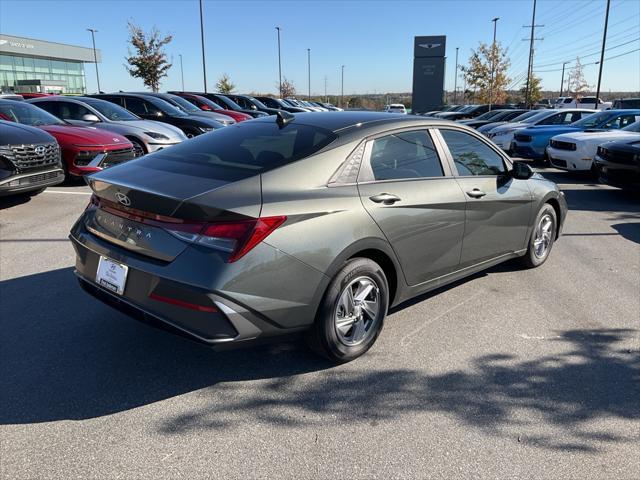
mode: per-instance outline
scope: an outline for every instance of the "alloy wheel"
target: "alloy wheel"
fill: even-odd
[[[336,334],[341,342],[349,347],[360,344],[376,331],[376,325],[380,320],[380,291],[375,281],[369,277],[363,276],[355,279],[346,286],[341,293],[337,303],[334,317]]]
[[[552,240],[553,228],[553,220],[550,214],[547,213],[542,216],[536,228],[534,240],[533,244],[534,248],[534,253],[537,258],[543,258],[548,252]]]

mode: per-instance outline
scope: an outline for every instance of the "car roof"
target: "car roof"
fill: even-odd
[[[396,116],[381,112],[356,111],[330,112],[313,112],[297,113],[290,121],[291,124],[298,124],[318,127],[341,134],[345,134],[354,129],[360,130],[381,127],[389,128],[395,126],[401,127],[405,125],[409,126],[413,124],[421,126],[448,126],[455,125],[460,126],[460,124],[454,122],[413,115]],[[275,122],[275,116],[257,118],[253,121],[260,122]]]

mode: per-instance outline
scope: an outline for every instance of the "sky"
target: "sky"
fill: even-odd
[[[497,40],[509,50],[511,87],[522,87],[527,67],[530,30],[533,0],[313,1],[222,1],[204,0],[205,49],[209,91],[222,73],[228,73],[238,92],[276,93],[278,78],[277,26],[281,27],[282,75],[292,81],[300,93],[308,93],[307,49],[311,49],[311,93],[322,96],[326,89],[329,95],[340,93],[341,65],[344,65],[344,94],[361,93],[410,92],[412,88],[413,37],[417,35],[446,35],[447,62],[445,88],[452,91],[455,77],[455,51],[459,48],[459,64],[463,66],[480,41],[490,43],[493,35],[492,18],[497,17]],[[183,56],[185,90],[203,90],[198,0],[0,0],[0,33],[91,47],[89,27],[97,29],[96,43],[103,56],[99,66],[102,91],[143,90],[142,80],[131,78],[123,66],[127,52],[127,22],[132,21],[147,30],[155,26],[162,32],[173,35],[173,41],[165,48],[173,66],[162,82],[162,90],[182,89],[178,54]],[[599,54],[602,38],[606,0],[538,0],[536,16],[536,33],[534,69],[542,79],[543,89],[559,90],[562,62],[581,57],[587,82],[593,86],[597,83]],[[602,78],[602,91],[640,92],[640,0],[611,0],[608,39]],[[89,92],[97,90],[93,64],[85,67]],[[464,86],[459,76],[458,87]]]

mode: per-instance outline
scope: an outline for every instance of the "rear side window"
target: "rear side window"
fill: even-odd
[[[426,130],[419,130],[394,134],[375,139],[373,142],[370,162],[373,175],[375,180],[384,180],[435,177],[443,177],[443,170],[438,156],[429,134]]]
[[[93,113],[83,106],[75,103],[67,102],[60,102],[59,111],[59,117],[65,120],[81,120],[84,115],[92,114]]]
[[[174,146],[143,157],[136,161],[136,165],[146,166],[153,169],[193,176],[230,181],[236,181],[271,170],[311,155],[315,153],[333,141],[337,136],[332,132],[321,128],[304,125],[290,124],[280,129],[275,121],[245,122],[214,131]]]
[[[617,129],[624,128],[630,125],[636,121],[640,117],[629,114],[624,115],[620,115],[613,118],[603,125],[603,129]]]
[[[500,175],[505,173],[506,169],[502,157],[482,141],[469,134],[459,131],[441,129],[440,131],[446,143],[455,163],[459,176],[490,175]]]
[[[126,99],[126,109],[137,115],[143,116],[147,114],[147,110],[146,105],[144,101],[137,98],[130,97]]]

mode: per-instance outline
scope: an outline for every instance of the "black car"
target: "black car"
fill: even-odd
[[[478,117],[481,115],[490,111],[488,104],[483,104],[479,105],[470,105],[469,107],[456,112],[444,112],[434,115],[438,118],[449,120],[454,120],[469,119]],[[508,105],[500,105],[496,104],[492,105],[491,109],[495,110],[502,109],[507,109],[512,108]]]
[[[255,118],[263,117],[268,115],[267,113],[252,109],[246,109],[237,104],[237,103],[224,95],[215,93],[191,92],[181,92],[169,91],[168,93],[176,94],[187,93],[198,95],[207,98],[226,109],[247,114]]]
[[[524,109],[501,109],[499,110],[493,110],[482,115],[474,119],[461,120],[459,123],[466,125],[472,128],[477,128],[495,122],[508,121],[528,111]]]
[[[109,94],[100,94],[86,95],[89,97],[106,100],[121,106],[142,118],[149,120],[159,121],[173,125],[181,129],[187,137],[193,137],[223,127],[219,122],[205,118],[193,116],[188,114],[160,98],[153,97],[146,94],[124,93],[113,93]]]
[[[594,159],[595,167],[601,181],[608,184],[622,188],[640,189],[640,140],[636,141],[621,140],[606,143],[598,147],[596,155]]]
[[[292,113],[303,113],[309,110],[302,108],[293,106],[282,100],[282,99],[265,96],[255,97],[255,98],[267,106],[271,108],[283,110]]]
[[[60,149],[54,137],[40,129],[12,122],[0,120],[0,196],[27,192],[38,193],[47,187],[64,182],[64,172],[62,168]]]
[[[235,120],[228,116],[214,112],[202,110],[184,98],[174,94],[164,93],[160,93],[140,92],[142,95],[151,96],[162,99],[187,114],[193,116],[206,118],[218,122],[224,126],[228,126],[236,123]]]
[[[269,115],[275,115],[284,109],[269,107],[259,100],[253,97],[247,95],[229,94],[225,94],[224,96],[230,99],[242,107],[242,108],[256,111],[260,111],[268,114]]]
[[[640,108],[640,98],[626,98],[624,99],[618,99],[613,102],[612,109],[635,109]]]

